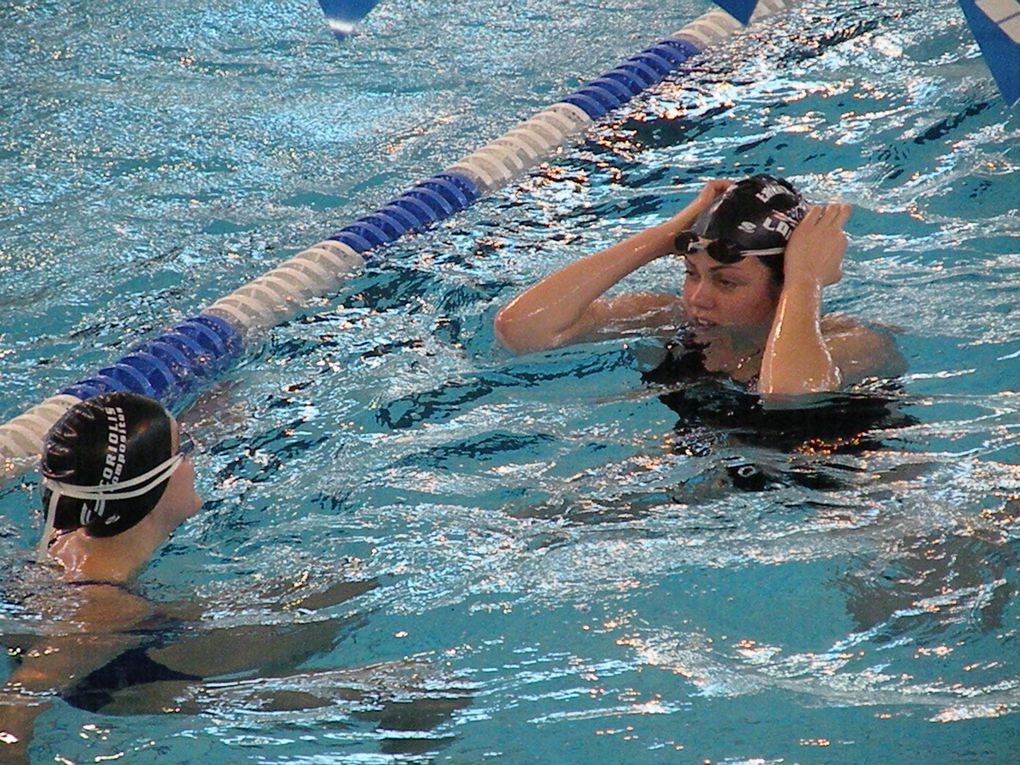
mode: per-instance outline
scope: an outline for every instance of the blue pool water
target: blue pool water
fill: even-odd
[[[331,763],[438,762],[463,763],[1015,763],[1020,746],[1017,567],[1020,509],[1020,161],[1018,113],[1003,107],[955,2],[813,1],[710,53],[694,68],[616,112],[526,177],[428,232],[399,242],[338,294],[256,340],[241,362],[189,401],[182,416],[202,446],[195,460],[206,508],[163,549],[139,584],[152,601],[196,601],[200,611],[183,638],[218,638],[256,657],[255,669],[122,700],[121,715],[88,713],[57,701],[38,722],[32,761]],[[24,3],[2,6],[0,266],[6,288],[0,299],[0,412],[3,422],[446,166],[709,8],[707,2],[400,2],[382,2],[342,48],[327,33],[315,3],[222,3]],[[764,171],[788,175],[814,199],[838,198],[854,205],[846,276],[827,305],[894,326],[909,366],[890,417],[832,450],[832,441],[792,450],[734,420],[692,421],[661,403],[662,389],[640,382],[637,338],[514,358],[494,346],[490,321],[501,303],[551,269],[670,215],[708,178]],[[0,556],[8,579],[26,576],[24,561],[42,528],[31,476],[0,490]],[[366,582],[363,593],[334,606],[281,608],[343,582]],[[49,630],[11,600],[2,607],[4,636]],[[675,264],[660,262],[633,277],[626,286],[652,289],[681,280]]]

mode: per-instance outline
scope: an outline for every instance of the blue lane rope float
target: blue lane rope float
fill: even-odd
[[[243,341],[234,326],[218,317],[203,314],[185,321],[157,337],[144,343],[110,366],[100,370],[96,375],[76,383],[61,391],[61,395],[69,395],[81,400],[111,391],[132,391],[160,400],[173,400],[192,386],[193,381],[212,377],[230,363],[241,349]]]
[[[711,10],[661,42],[643,50],[440,173],[417,184],[377,210],[344,227],[328,239],[305,250],[155,338],[140,344],[119,360],[0,426],[0,480],[5,480],[35,465],[46,432],[66,409],[83,399],[108,391],[134,391],[172,404],[201,382],[215,377],[240,353],[248,336],[287,320],[313,300],[336,292],[341,284],[364,267],[366,259],[378,256],[378,250],[408,233],[420,232],[454,215],[544,160],[550,153],[593,122],[655,84],[712,45],[734,34],[743,26],[724,10]],[[759,0],[752,22],[792,6],[799,0]]]

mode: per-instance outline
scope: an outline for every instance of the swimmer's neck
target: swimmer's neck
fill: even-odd
[[[739,327],[719,326],[703,329],[691,326],[692,337],[697,341],[737,355],[750,357],[759,353],[764,349],[768,339],[771,324],[764,324],[750,327]]]
[[[762,355],[768,336],[768,327],[731,327],[719,326],[706,329],[697,329],[691,334],[695,343],[701,346],[706,371],[713,373],[721,373],[740,383],[749,383],[759,376]]]
[[[133,527],[113,537],[100,537],[88,536],[82,528],[65,534],[57,538],[49,548],[49,556],[62,566],[61,580],[71,582],[83,581],[100,583],[123,584],[130,582],[147,564],[155,552],[170,536],[170,530],[164,529],[155,510]]]

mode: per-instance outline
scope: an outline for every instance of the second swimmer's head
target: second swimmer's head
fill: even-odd
[[[109,393],[76,404],[59,419],[47,435],[42,455],[43,503],[50,523],[57,530],[83,529],[88,536],[99,537],[115,536],[134,526],[150,513],[160,500],[176,467],[172,450],[173,425],[171,416],[158,402],[133,393]],[[179,450],[184,445],[182,432],[178,431]]]
[[[677,235],[675,239],[676,251],[681,255],[704,251],[720,263],[734,263],[745,257],[757,257],[764,266],[769,269],[776,284],[783,284],[783,254],[793,231],[809,209],[809,204],[788,181],[768,175],[756,175],[737,182],[697,218],[691,228]]]

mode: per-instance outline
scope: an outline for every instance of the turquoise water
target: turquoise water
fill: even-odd
[[[182,415],[202,446],[195,460],[206,508],[163,549],[139,584],[154,601],[196,600],[202,612],[185,636],[218,636],[234,649],[285,655],[172,693],[124,701],[125,715],[94,715],[57,701],[38,723],[33,761],[199,762],[353,763],[1013,763],[1020,744],[1017,573],[1020,488],[1018,112],[1004,109],[955,3],[840,2],[810,4],[710,54],[700,65],[619,111],[527,177],[427,233],[401,242],[336,296],[258,339],[241,363],[191,401]],[[505,8],[492,2],[382,3],[343,48],[330,39],[313,4],[26,3],[3,6],[0,262],[6,288],[0,300],[0,415],[6,420],[127,351],[132,343],[181,319],[470,152],[588,79],[698,16],[708,3],[566,2]],[[554,268],[673,213],[707,177],[786,173],[814,199],[840,198],[854,205],[846,276],[828,306],[895,326],[910,367],[890,420],[831,455],[824,444],[798,451],[743,431],[740,421],[688,421],[658,400],[663,390],[641,383],[631,339],[512,359],[492,343],[491,320],[500,303]],[[42,526],[29,478],[0,494],[0,558],[15,577]],[[369,582],[367,591],[338,605],[279,611],[279,603],[348,581]],[[657,288],[682,278],[665,261],[634,276],[628,288]],[[3,634],[46,629],[5,603]],[[738,479],[748,464],[767,479],[762,487]],[[296,649],[284,638],[300,626],[309,637]]]

